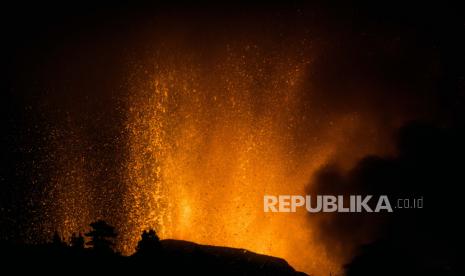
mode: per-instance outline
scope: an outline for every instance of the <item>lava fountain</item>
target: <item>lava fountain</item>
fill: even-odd
[[[328,115],[328,119],[312,110],[311,94],[305,80],[311,70],[311,58],[301,52],[272,54],[262,51],[259,46],[244,45],[233,49],[229,46],[217,57],[210,57],[207,65],[192,55],[169,52],[152,57],[152,61],[136,68],[131,79],[127,104],[126,134],[128,153],[125,168],[126,194],[123,207],[126,215],[126,226],[123,232],[122,251],[128,253],[132,252],[142,229],[155,228],[161,237],[188,240],[204,244],[237,247],[284,258],[297,269],[313,273],[339,272],[341,259],[329,255],[313,233],[311,222],[305,213],[279,214],[263,212],[263,196],[267,194],[303,194],[312,174],[334,156],[338,148],[346,146],[361,128],[360,118],[353,114]]]
[[[183,239],[203,244],[235,247],[284,258],[296,269],[314,274],[337,273],[352,252],[336,256],[321,239],[318,226],[307,213],[263,213],[263,196],[269,194],[304,194],[315,172],[329,162],[336,161],[348,167],[365,154],[378,151],[377,145],[367,138],[367,129],[375,129],[376,122],[370,120],[362,110],[336,110],[328,104],[332,101],[312,87],[312,48],[304,41],[293,47],[286,43],[217,43],[215,47],[206,47],[207,51],[169,44],[157,47],[153,54],[132,62],[122,95],[118,94],[117,106],[110,115],[95,111],[83,114],[80,107],[66,116],[53,116],[64,122],[49,127],[49,135],[45,135],[43,175],[48,178],[38,181],[46,183],[34,202],[40,202],[40,213],[31,227],[32,236],[50,236],[56,229],[67,238],[73,233],[86,231],[89,223],[97,219],[103,219],[116,226],[118,231],[117,249],[125,254],[132,254],[143,230],[154,228],[161,238]],[[119,114],[118,124],[109,124],[111,114]]]
[[[33,178],[27,193],[26,241],[40,242],[50,237],[56,229],[66,238],[73,233],[86,231],[93,220],[104,219],[118,229],[117,249],[124,254],[132,254],[143,230],[154,228],[161,238],[183,239],[203,244],[236,247],[283,258],[298,270],[317,275],[341,272],[343,264],[353,257],[344,244],[333,244],[323,237],[320,221],[305,212],[289,213],[263,213],[263,195],[304,194],[311,189],[312,178],[321,167],[334,162],[344,170],[350,168],[364,155],[388,152],[388,134],[406,120],[404,113],[412,114],[417,102],[407,96],[405,102],[383,103],[388,99],[396,99],[408,85],[384,84],[398,78],[378,76],[381,67],[375,61],[393,58],[400,39],[383,35],[381,41],[350,24],[336,16],[320,21],[317,10],[306,13],[281,10],[269,13],[260,6],[258,11],[249,14],[244,10],[215,12],[202,8],[184,12],[176,7],[167,11],[159,10],[153,15],[128,12],[127,19],[102,19],[100,24],[85,21],[80,32],[61,26],[53,41],[33,48],[38,57],[30,61],[31,68],[17,80],[25,84],[31,107],[26,106],[25,117],[31,116],[31,145],[20,147],[34,171],[16,169],[26,179]],[[408,63],[419,58],[401,58],[392,64]],[[17,67],[21,70],[29,55],[25,55]],[[26,130],[24,138],[30,134],[29,123]]]

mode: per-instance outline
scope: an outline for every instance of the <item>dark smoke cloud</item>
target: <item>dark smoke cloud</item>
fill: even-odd
[[[401,258],[415,258],[421,264],[411,262],[409,267],[418,265],[423,270],[430,259],[437,263],[429,264],[435,269],[451,269],[455,271],[463,268],[458,259],[463,257],[463,225],[459,222],[463,208],[461,202],[464,178],[462,162],[465,155],[464,132],[463,128],[444,128],[421,122],[413,122],[400,129],[396,139],[398,153],[393,157],[371,156],[366,157],[347,173],[333,166],[328,166],[320,171],[308,190],[310,194],[323,194],[344,195],[357,194],[378,196],[387,194],[391,200],[402,198],[424,198],[424,209],[394,209],[394,213],[386,214],[313,214],[308,218],[318,222],[321,238],[325,240],[329,250],[336,254],[345,254],[349,251],[358,250],[360,246],[380,239],[389,241],[376,250],[385,251],[376,264],[387,266],[400,265]],[[366,260],[365,267],[372,261]],[[386,263],[392,260],[392,264]]]
[[[336,161],[322,168],[309,185],[308,192],[312,194],[359,194],[388,195],[393,198],[424,196],[426,207],[422,210],[402,210],[390,215],[372,214],[313,214],[308,217],[319,225],[318,231],[332,254],[345,257],[359,251],[360,245],[387,238],[389,244],[394,244],[391,249],[382,247],[380,251],[390,252],[377,257],[382,260],[389,260],[394,255],[407,259],[418,254],[417,262],[425,264],[434,259],[456,268],[463,240],[457,219],[460,215],[460,184],[463,180],[460,166],[463,155],[463,105],[464,101],[463,68],[464,56],[459,49],[464,46],[464,40],[457,35],[464,34],[463,21],[456,11],[439,8],[436,12],[422,5],[422,13],[415,13],[407,7],[398,12],[390,11],[365,13],[363,9],[356,11],[359,16],[350,21],[343,21],[350,16],[346,13],[339,18],[348,25],[339,28],[344,32],[332,31],[317,62],[319,70],[312,79],[312,85],[334,97],[330,104],[338,110],[358,110],[375,120],[383,135],[384,146],[395,145],[395,150],[389,155],[374,155],[365,157],[353,167],[347,170]],[[429,123],[404,124],[411,119],[420,119]],[[323,93],[317,106],[325,106],[327,97]],[[380,266],[388,267],[394,264],[372,261]],[[425,19],[428,13],[442,20]],[[398,252],[392,252],[392,248],[396,248]]]

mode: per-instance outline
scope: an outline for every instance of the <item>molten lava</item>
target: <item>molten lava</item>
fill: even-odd
[[[305,188],[313,173],[330,159],[338,148],[347,145],[346,137],[359,130],[360,120],[352,114],[346,114],[333,118],[325,125],[318,122],[322,115],[312,113],[308,99],[310,91],[306,91],[305,78],[311,68],[309,59],[300,55],[288,56],[265,56],[257,49],[247,46],[238,53],[229,51],[221,59],[209,66],[196,64],[187,57],[167,63],[155,58],[152,70],[139,71],[128,99],[127,135],[129,152],[126,169],[127,196],[124,203],[129,227],[123,249],[126,253],[132,252],[140,231],[149,228],[155,228],[162,238],[183,239],[205,244],[237,247],[284,258],[298,269],[309,272],[339,271],[340,261],[328,255],[324,247],[314,236],[308,215],[303,212],[295,214],[275,214],[263,212],[263,196],[267,194],[305,194]]]
[[[68,134],[50,140],[54,156],[47,158],[53,161],[50,191],[45,191],[41,228],[50,232],[57,228],[65,237],[74,232],[84,231],[91,221],[101,218],[115,225],[119,231],[117,248],[127,255],[133,253],[142,231],[151,228],[155,229],[161,237],[187,240],[205,244],[244,248],[255,252],[284,258],[297,269],[310,273],[326,274],[339,271],[344,260],[339,256],[331,256],[312,228],[312,218],[305,212],[276,214],[263,212],[263,196],[267,194],[303,194],[315,171],[334,159],[350,164],[359,157],[375,149],[368,142],[356,143],[370,122],[354,112],[325,111],[315,99],[308,77],[313,69],[309,50],[289,50],[288,44],[271,51],[265,47],[238,43],[207,54],[167,47],[166,51],[158,51],[133,68],[127,83],[127,95],[122,97],[120,110],[124,119],[123,127],[117,140],[121,142],[120,154],[124,157],[115,170],[108,150],[102,149],[70,122]]]

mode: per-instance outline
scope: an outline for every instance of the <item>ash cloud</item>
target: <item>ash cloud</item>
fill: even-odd
[[[409,123],[399,130],[396,139],[398,153],[394,156],[367,156],[346,172],[330,165],[320,170],[308,190],[309,194],[357,194],[388,195],[391,200],[399,198],[424,198],[424,209],[396,209],[391,214],[329,214],[309,215],[309,220],[316,222],[320,237],[324,240],[329,251],[336,255],[359,252],[361,246],[378,240],[387,240],[389,245],[383,249],[387,252],[377,261],[382,265],[389,266],[387,259],[391,258],[396,266],[402,258],[412,258],[409,268],[417,265],[412,259],[424,264],[431,260],[436,260],[431,266],[439,271],[449,268],[456,272],[464,267],[458,261],[463,254],[461,249],[463,245],[463,225],[458,222],[463,208],[461,201],[462,184],[464,180],[462,161],[465,154],[464,129],[459,127],[439,127],[432,124],[417,121]],[[423,264],[418,266],[425,269]]]
[[[326,106],[328,98],[333,97],[331,104],[337,110],[358,110],[375,121],[383,142],[379,148],[391,148],[383,153],[366,156],[349,168],[339,165],[338,157],[321,169],[309,183],[306,191],[310,194],[359,194],[388,195],[393,198],[424,196],[425,208],[418,210],[397,210],[392,214],[311,214],[308,219],[317,225],[317,232],[331,255],[349,262],[354,254],[363,254],[363,244],[386,240],[392,245],[378,250],[390,253],[378,254],[378,267],[388,267],[400,264],[400,258],[411,259],[411,267],[425,262],[443,273],[447,265],[455,271],[463,268],[457,260],[461,258],[460,249],[463,245],[462,228],[457,221],[463,208],[460,204],[462,175],[461,165],[464,154],[463,135],[463,96],[464,56],[458,49],[464,45],[464,40],[456,35],[463,34],[462,19],[451,8],[438,7],[437,11],[422,5],[423,15],[415,14],[408,6],[398,12],[389,11],[369,15],[360,10],[360,17],[354,19],[351,25],[342,28],[347,32],[336,33],[336,38],[316,63],[321,70],[315,73],[312,84],[322,91],[330,91],[327,97],[322,93],[320,106]],[[444,19],[439,22],[426,18],[426,14],[434,15]],[[391,265],[384,260],[397,256]],[[405,270],[419,272],[420,266]],[[359,139],[353,143],[363,143],[368,140]]]

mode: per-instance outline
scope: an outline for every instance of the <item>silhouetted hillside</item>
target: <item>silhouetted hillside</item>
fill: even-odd
[[[194,269],[200,272],[213,272],[218,275],[230,274],[231,275],[295,275],[299,274],[283,259],[254,253],[247,250],[227,247],[201,245],[191,242],[176,240],[161,240],[164,253],[169,260],[174,260],[178,263],[186,264],[190,268]]]
[[[296,271],[283,259],[254,253],[243,249],[202,245],[190,242],[178,240],[161,240],[159,250],[148,253],[140,254],[136,253],[131,256],[121,256],[120,254],[106,251],[99,251],[89,248],[76,248],[62,244],[53,243],[40,245],[20,245],[9,243],[0,244],[1,262],[6,267],[18,272],[31,271],[45,273],[87,273],[87,272],[104,274],[126,272],[156,275],[275,275],[307,275]]]

